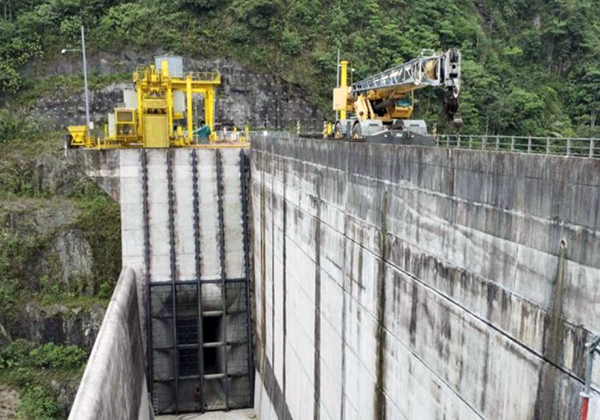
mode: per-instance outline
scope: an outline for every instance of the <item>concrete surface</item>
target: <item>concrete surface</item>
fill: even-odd
[[[252,409],[247,409],[243,410],[235,410],[228,412],[211,412],[200,415],[195,414],[175,415],[158,416],[156,420],[241,420],[254,419],[258,420],[257,416]]]
[[[143,239],[141,154],[141,150],[119,150],[120,164],[119,169],[123,251],[123,264],[134,268],[139,275],[145,273]],[[147,150],[149,219],[150,225],[151,254],[149,271],[153,282],[170,281],[170,260],[168,226],[168,195],[166,154],[164,150]],[[173,163],[176,212],[175,216],[176,264],[178,280],[195,280],[194,240],[193,231],[193,178],[190,149],[174,149],[173,154]],[[219,279],[221,274],[219,259],[215,150],[199,149],[197,159],[200,208],[200,247],[202,251],[202,280]],[[240,149],[222,149],[224,188],[224,202],[226,235],[225,242],[227,247],[225,252],[226,274],[227,278],[242,278],[244,270],[240,183]]]
[[[71,420],[112,420],[116,419],[149,420],[149,408],[147,395],[143,348],[139,314],[135,274],[132,269],[124,269],[117,284],[78,390],[69,418]]]
[[[257,369],[255,408],[261,419],[299,419],[513,420],[570,419],[579,417],[585,344],[600,328],[600,160],[313,140],[278,140],[269,138],[253,140],[251,154],[255,308]],[[596,369],[590,419],[599,419],[597,386],[600,382],[600,369]]]
[[[197,321],[199,307],[204,312],[222,310],[221,276],[239,282],[227,284],[225,308],[227,346],[218,349],[215,357],[205,360],[205,368],[214,373],[229,375],[229,408],[247,407],[252,401],[252,376],[249,346],[246,295],[246,274],[242,209],[241,168],[243,150],[239,149],[220,149],[223,189],[224,269],[221,265],[221,250],[217,187],[217,151],[213,149],[197,149],[197,167],[193,167],[192,149],[170,149],[173,187],[173,225],[175,281],[193,281],[177,290],[177,316]],[[147,306],[149,289],[146,279],[147,273],[151,284],[160,286],[153,289],[152,306],[155,317],[152,326],[153,350],[153,407],[160,412],[176,412],[169,380],[175,376],[175,353],[164,349],[174,347],[173,320],[167,316],[172,306],[172,282],[169,207],[168,150],[127,149],[106,151],[71,151],[73,159],[85,165],[88,174],[121,204],[122,254],[123,265],[130,268],[133,281],[127,280],[128,287],[137,285],[137,293],[126,292],[137,300],[135,307],[137,319],[143,326],[139,342],[134,341],[131,351],[142,351],[135,364],[147,362]],[[179,411],[195,411],[200,410],[195,381],[187,380],[179,384]],[[208,409],[222,409],[226,407],[224,386],[221,381],[205,381],[205,404]],[[147,199],[149,242],[149,265],[145,265],[144,208],[142,161],[143,152],[146,157],[148,180]],[[98,337],[99,347],[129,346],[129,341],[107,333]],[[197,304],[196,246],[200,253],[201,272],[198,279],[214,282],[201,284],[202,304]],[[197,169],[198,209],[198,243],[195,244],[194,169]],[[197,345],[198,336],[186,331],[187,337],[178,336],[178,344]],[[212,322],[213,329],[218,329],[216,337],[209,339],[218,343],[224,340],[222,324]],[[104,321],[112,329],[129,328],[126,320]],[[108,410],[116,407],[127,408],[120,399],[131,396],[124,392],[114,404],[107,402]],[[84,394],[97,391],[95,386],[80,389],[82,401],[95,398]],[[110,377],[106,383],[108,392],[118,392],[116,383]],[[198,370],[198,361],[191,358],[185,362]],[[136,395],[128,404],[140,403]],[[137,381],[138,377],[132,374],[131,381]],[[125,418],[134,419],[130,412]],[[121,363],[120,355],[114,362]],[[118,338],[120,343],[110,342]]]
[[[146,150],[148,179],[149,267],[145,266],[144,257],[143,192],[141,150],[120,150],[120,192],[123,256],[123,264],[133,267],[141,280],[148,272],[151,283],[169,285],[171,281],[171,260],[167,150]],[[192,149],[172,149],[174,219],[175,273],[177,281],[196,280],[196,249],[194,229],[193,165]],[[197,149],[197,178],[199,198],[199,246],[201,262],[200,280],[220,280],[222,275],[220,255],[221,250],[217,187],[217,151],[213,149]],[[245,279],[244,244],[241,186],[241,149],[220,149],[223,179],[224,275],[226,279]],[[226,364],[223,350],[219,350],[216,363],[218,374],[227,370],[229,374],[240,374],[241,368],[245,366],[246,378],[237,376],[232,381],[229,407],[247,407],[251,393],[247,375],[248,357],[247,345],[228,345]],[[172,392],[163,381],[174,376],[175,368],[172,352],[158,351],[154,355],[154,402],[159,412],[176,411],[168,399]],[[248,343],[245,314],[227,315],[227,338],[229,342]],[[216,311],[223,307],[221,288],[219,284],[202,284],[202,311]],[[163,321],[152,323],[152,334],[155,347],[173,346],[172,321]],[[220,387],[212,388],[214,381],[204,387],[206,403],[210,409],[224,408],[224,394]],[[240,301],[245,298],[245,285],[241,288],[227,286],[226,309],[230,312],[239,307]],[[152,298],[153,306],[160,305],[170,307],[170,292],[168,288],[165,292]],[[195,393],[191,381],[186,388],[180,386],[179,391],[187,395],[180,397],[182,401],[190,401]],[[145,302],[148,292],[145,281],[139,281],[139,287]],[[197,309],[197,304],[190,301],[185,304]],[[145,306],[142,306],[143,318],[146,322]],[[218,341],[223,340],[220,333]]]
[[[141,152],[139,148],[118,150],[69,150],[69,159],[85,168],[86,174],[96,182],[121,205],[123,253],[123,264],[135,269],[139,276],[145,272],[143,260],[143,238]],[[176,206],[175,226],[177,271],[179,280],[190,280],[195,278],[193,231],[193,177],[191,163],[191,149],[172,149]],[[217,197],[215,149],[196,149],[201,214],[200,221],[202,260],[202,279],[219,279],[221,274],[219,261],[217,236],[218,230]],[[224,187],[224,212],[226,252],[226,277],[231,278],[240,278],[244,276],[243,235],[241,215],[240,149],[221,149]],[[149,183],[149,200],[150,236],[154,238],[168,238],[167,187],[167,167],[165,150],[149,149],[146,151]],[[157,240],[152,243],[150,272],[153,281],[169,281],[169,240]]]

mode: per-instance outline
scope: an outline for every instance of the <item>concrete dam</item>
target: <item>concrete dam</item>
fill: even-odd
[[[269,135],[252,139],[251,149],[120,150],[82,153],[86,171],[121,203],[124,267],[71,412],[71,419],[149,419],[156,415],[203,412],[253,407],[257,418],[264,419],[546,420],[579,418],[586,371],[586,346],[600,331],[600,159],[289,138]],[[600,373],[594,369],[589,419],[600,419],[597,401]]]

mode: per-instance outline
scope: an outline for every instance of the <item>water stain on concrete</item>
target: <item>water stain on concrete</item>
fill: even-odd
[[[411,295],[412,299],[411,306],[411,314],[409,328],[410,341],[412,346],[414,346],[416,342],[417,319],[418,315],[419,293],[417,284],[414,281],[412,284],[412,290]]]
[[[563,346],[562,334],[563,324],[561,320],[562,316],[566,258],[566,243],[561,241],[559,250],[557,271],[553,293],[553,302],[552,311],[546,319],[549,323],[545,329],[545,334],[544,355],[547,360],[540,371],[539,378],[540,378],[538,392],[536,400],[534,419],[538,420],[556,418],[557,402],[557,385],[558,369],[555,367],[561,365],[561,361]]]

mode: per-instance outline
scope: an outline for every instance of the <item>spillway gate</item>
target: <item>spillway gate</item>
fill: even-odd
[[[137,267],[143,281],[141,287],[144,300],[148,389],[155,414],[198,412],[244,408],[252,405],[253,391],[252,347],[249,296],[249,236],[246,192],[248,163],[244,151],[237,149],[147,150],[122,151],[120,158],[123,244],[124,265]]]

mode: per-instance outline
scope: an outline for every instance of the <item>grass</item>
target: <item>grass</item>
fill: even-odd
[[[64,138],[65,132],[61,131],[43,131],[43,127],[38,127],[20,120],[20,126],[10,132],[2,132],[3,120],[13,118],[12,116],[6,114],[4,110],[0,110],[0,153],[3,157],[2,164],[20,159],[31,159],[53,153],[62,152],[64,148]],[[7,171],[4,167],[0,165],[0,174]]]

